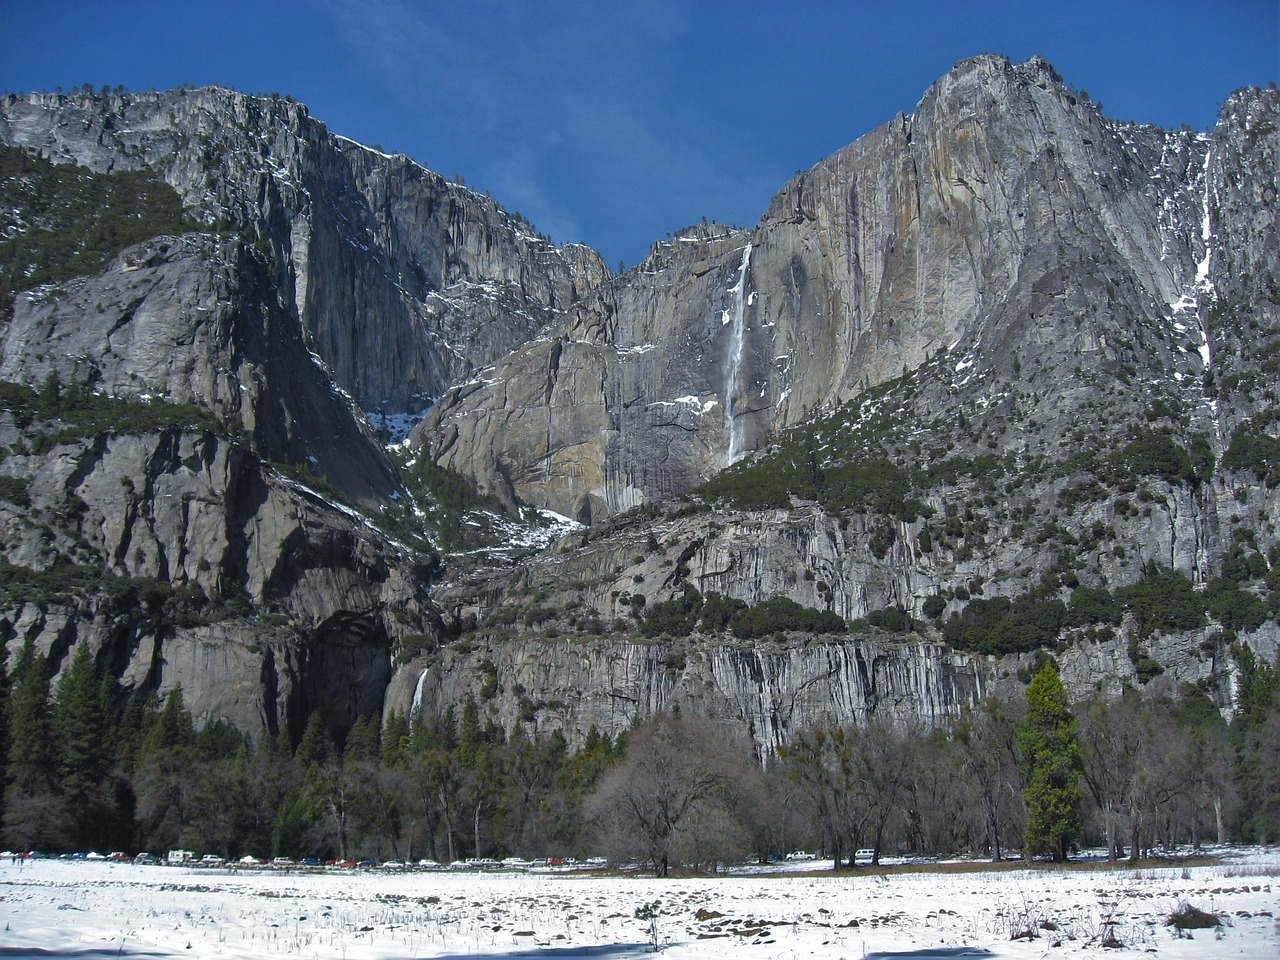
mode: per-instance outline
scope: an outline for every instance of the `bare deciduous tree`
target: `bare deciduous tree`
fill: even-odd
[[[667,876],[671,866],[688,863],[710,863],[742,853],[747,835],[735,811],[736,784],[751,770],[751,752],[743,740],[713,720],[664,711],[630,734],[623,762],[609,771],[587,802],[587,811],[612,856],[634,856],[650,863],[659,875]]]
[[[961,782],[971,797],[970,810],[993,861],[999,861],[1004,854],[1008,838],[1020,835],[1023,824],[1022,795],[1023,787],[1017,761],[1016,732],[1020,719],[1015,705],[988,698],[958,721],[952,731]]]

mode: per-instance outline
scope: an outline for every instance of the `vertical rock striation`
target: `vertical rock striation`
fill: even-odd
[[[555,389],[537,391],[546,378],[548,343],[525,345],[471,382],[450,389],[420,431],[419,440],[436,459],[475,477],[487,488],[588,521],[688,489],[764,443],[768,436],[941,356],[975,354],[975,374],[1038,363],[1057,368],[1070,356],[1104,361],[1117,356],[1117,344],[1102,329],[1117,322],[1132,329],[1164,312],[1193,284],[1206,247],[1200,229],[1205,194],[1188,185],[1206,168],[1208,138],[1110,121],[1037,58],[1020,65],[986,55],[961,63],[928,90],[912,116],[900,116],[786,183],[753,231],[697,226],[658,244],[644,262],[572,309],[550,333],[563,344]],[[1081,389],[1067,368],[1052,374],[1063,394]]]

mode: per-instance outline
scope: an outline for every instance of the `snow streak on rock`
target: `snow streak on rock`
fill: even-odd
[[[742,362],[745,340],[745,308],[747,301],[746,286],[753,244],[749,243],[744,248],[738,272],[738,280],[729,292],[733,295],[731,340],[729,361],[727,368],[725,390],[725,411],[728,436],[726,466],[731,465],[742,458],[742,430],[738,420],[739,379],[741,374]]]
[[[1203,246],[1203,255],[1198,263],[1194,281],[1170,307],[1175,321],[1182,313],[1190,312],[1197,317],[1201,339],[1199,352],[1205,371],[1211,367],[1211,352],[1208,326],[1207,309],[1215,295],[1215,289],[1211,276],[1211,265],[1213,241],[1212,222],[1212,188],[1211,167],[1213,155],[1210,149],[1205,156],[1202,178],[1202,201],[1203,213],[1201,231]]]

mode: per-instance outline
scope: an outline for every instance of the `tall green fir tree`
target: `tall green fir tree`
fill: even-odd
[[[56,789],[56,759],[53,748],[49,676],[46,656],[36,653],[29,639],[23,646],[14,670],[6,706],[10,738],[5,787],[3,828],[4,842],[16,849],[61,846],[68,842],[71,827],[65,803]]]
[[[1070,848],[1081,835],[1083,824],[1083,761],[1078,742],[1076,721],[1069,704],[1067,693],[1051,660],[1035,675],[1026,691],[1026,714],[1019,729],[1019,744],[1025,787],[1026,825],[1023,852],[1027,857],[1049,855],[1056,861],[1064,861]]]
[[[102,826],[113,817],[107,779],[112,767],[113,754],[110,748],[110,718],[107,705],[104,701],[102,677],[85,643],[76,646],[70,662],[59,679],[55,693],[51,727],[55,735],[56,769],[59,787],[75,823],[75,838],[77,845],[98,845]]]
[[[54,771],[51,746],[49,700],[49,680],[46,657],[36,653],[31,642],[27,641],[20,652],[10,687],[6,713],[10,737],[7,768],[7,783],[24,789],[47,788],[51,785]]]

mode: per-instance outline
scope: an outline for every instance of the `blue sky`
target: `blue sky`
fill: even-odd
[[[14,92],[122,84],[133,90],[216,83],[248,92],[292,94],[335,132],[400,153],[490,194],[556,240],[589,243],[611,264],[636,264],[654,240],[702,218],[750,226],[788,177],[915,105],[926,88],[957,60],[986,51],[1020,61],[1039,53],[1077,90],[1087,90],[1108,116],[1167,126],[1212,127],[1220,103],[1234,88],[1276,81],[1280,51],[1278,0],[1163,0],[938,2],[637,0],[626,2],[442,0],[164,0],[0,0],[0,89]]]

